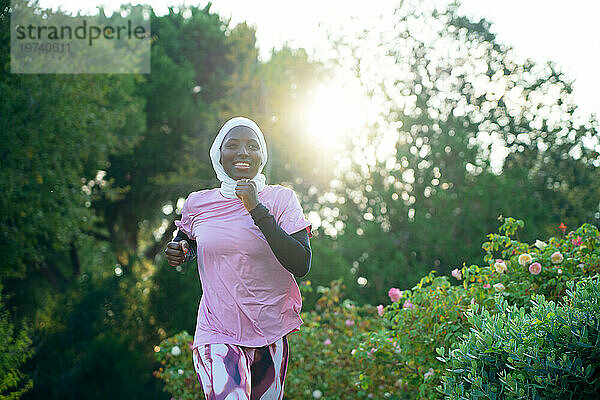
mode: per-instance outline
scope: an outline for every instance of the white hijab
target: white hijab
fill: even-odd
[[[218,178],[221,182],[221,186],[220,190],[223,196],[227,198],[237,198],[235,193],[236,181],[227,174],[220,161],[221,150],[221,146],[225,137],[229,131],[236,127],[241,126],[247,127],[255,132],[259,140],[260,148],[262,155],[262,162],[259,168],[256,176],[250,179],[256,183],[258,192],[262,191],[266,183],[266,178],[261,172],[267,161],[267,149],[263,134],[257,124],[253,121],[244,117],[234,117],[226,122],[220,130],[213,143],[210,149],[210,156],[212,164]]]

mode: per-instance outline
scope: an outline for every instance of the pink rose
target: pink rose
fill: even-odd
[[[332,342],[328,337],[323,343],[323,345],[331,345],[332,343]]]
[[[415,305],[408,299],[404,302],[403,307],[405,309],[414,309],[415,307]]]
[[[581,237],[579,235],[577,238],[572,240],[572,244],[575,246],[578,246],[582,244],[582,242],[583,242]]]
[[[564,259],[564,257],[559,251],[555,252],[550,256],[551,261],[553,264],[557,264],[561,263]]]
[[[402,291],[396,288],[390,288],[388,292],[388,296],[389,296],[392,302],[398,302],[402,296]]]
[[[483,288],[486,289],[490,289],[491,287],[492,286],[488,283],[487,283],[483,285]]]
[[[348,327],[350,327],[354,325],[355,324],[354,320],[350,319],[348,319],[345,321],[345,325]]]
[[[497,259],[494,265],[495,270],[499,273],[503,273],[507,271],[507,267],[504,261],[500,259]]]
[[[380,305],[377,306],[377,311],[379,316],[383,316],[384,312],[384,306],[380,304]]]
[[[505,290],[506,289],[504,285],[501,283],[497,283],[493,285],[496,291],[500,292]]]
[[[458,280],[460,280],[462,279],[462,275],[460,270],[456,268],[457,269],[452,270],[451,275]]]
[[[529,272],[534,275],[538,275],[541,271],[542,268],[540,263],[538,262],[533,262],[529,267]]]
[[[525,266],[530,263],[532,262],[532,258],[530,254],[526,253],[522,254],[521,254],[518,259],[518,263],[523,266]]]

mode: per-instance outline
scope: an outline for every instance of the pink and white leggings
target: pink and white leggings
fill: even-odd
[[[257,348],[226,344],[207,344],[199,346],[193,349],[193,363],[207,400],[283,400],[284,384],[288,361],[288,346],[287,337],[285,336],[271,345]]]

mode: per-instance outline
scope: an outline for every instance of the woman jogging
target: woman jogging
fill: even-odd
[[[305,276],[310,269],[311,253],[309,242],[311,224],[305,218],[294,191],[279,185],[265,185],[265,177],[261,172],[267,160],[267,148],[262,132],[252,120],[237,116],[226,122],[219,132],[210,149],[211,163],[222,186],[217,188],[192,192],[183,204],[181,220],[174,222],[179,229],[174,240],[168,244],[165,252],[170,265],[178,265],[197,256],[198,268],[203,291],[199,306],[193,346],[193,359],[195,368],[207,399],[212,400],[246,399],[278,400],[283,398],[284,384],[288,360],[287,334],[298,330],[302,322],[300,317],[301,297],[294,276]]]

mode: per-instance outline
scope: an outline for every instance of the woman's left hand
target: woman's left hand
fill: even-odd
[[[244,205],[248,212],[254,209],[259,203],[256,184],[249,179],[242,179],[237,181],[237,184],[235,190],[237,197],[241,199]]]

